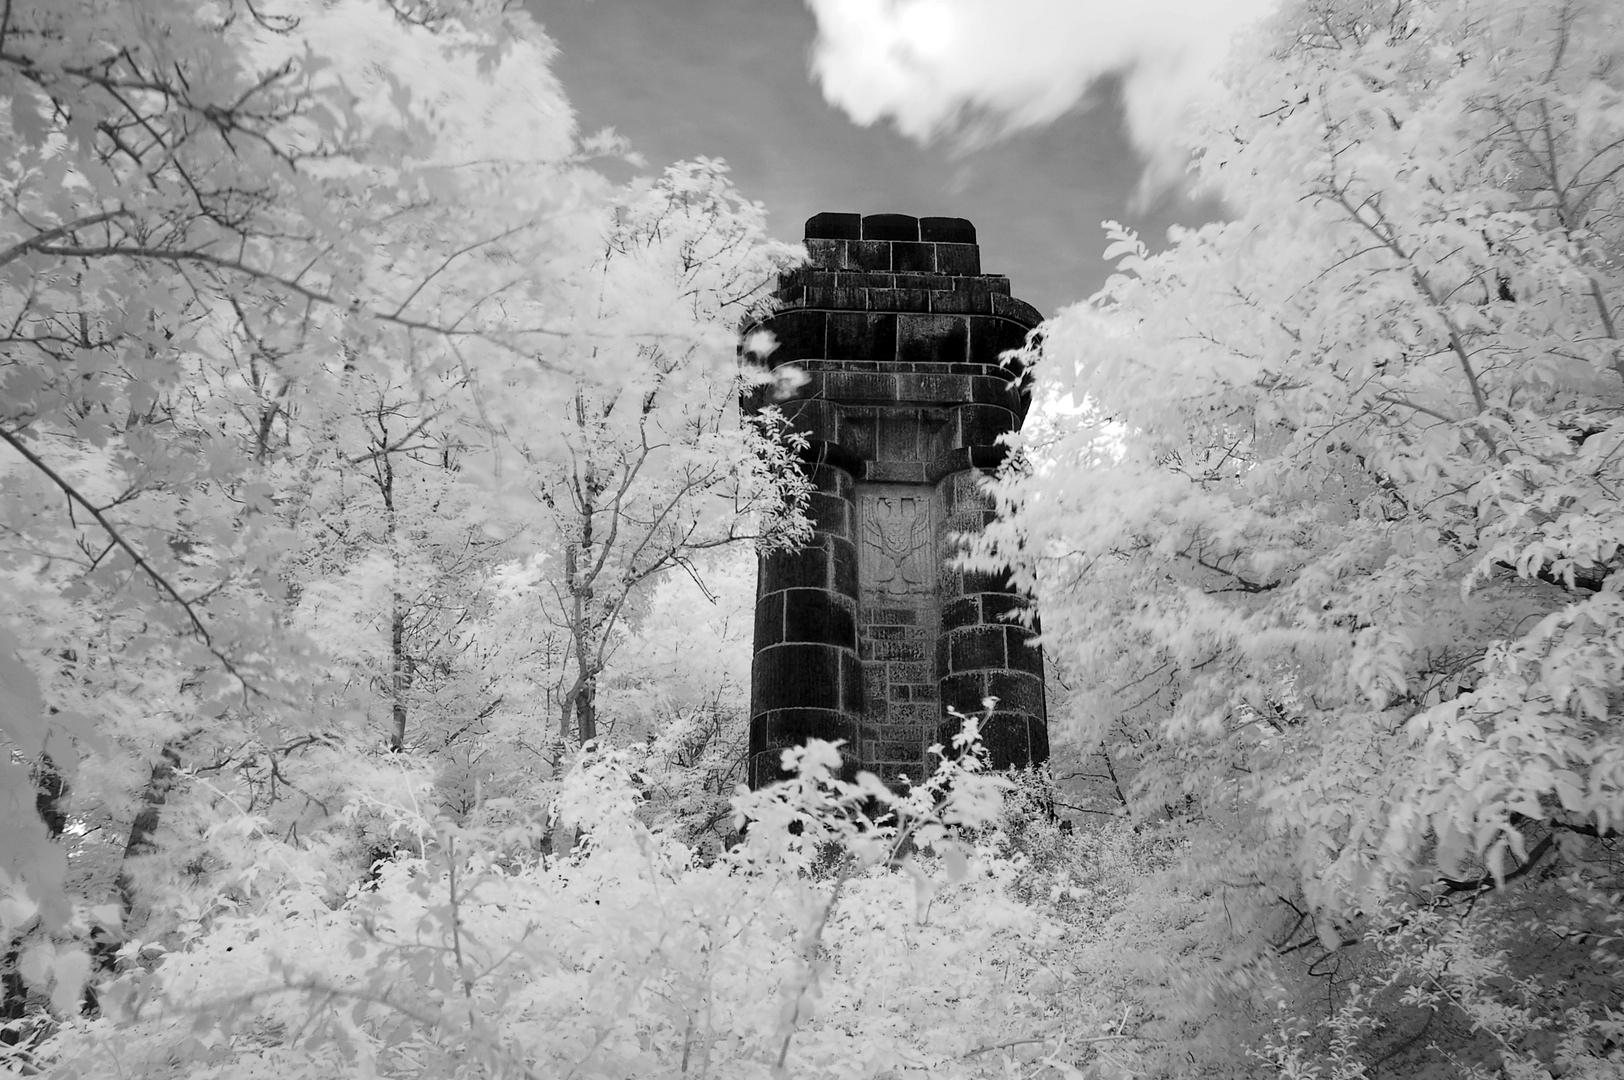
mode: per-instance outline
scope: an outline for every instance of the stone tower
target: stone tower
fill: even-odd
[[[999,701],[983,732],[994,768],[1041,762],[1048,752],[1042,661],[1030,631],[1003,618],[1026,602],[999,576],[947,567],[959,534],[978,532],[992,516],[992,505],[976,481],[1003,458],[997,436],[1021,427],[1030,401],[1017,365],[1000,364],[1000,353],[1022,346],[1040,313],[1011,296],[1006,277],[981,273],[974,226],[961,218],[823,213],[806,222],[807,265],[780,279],[780,309],[763,323],[779,340],[771,365],[796,364],[808,377],[780,406],[809,441],[814,537],[804,550],[760,559],[752,676],[749,783],[757,787],[778,777],[781,750],[812,737],[844,740],[849,772],[869,768],[890,783],[903,773],[918,780],[927,767],[925,748],[959,730],[946,708],[978,713],[986,696]]]

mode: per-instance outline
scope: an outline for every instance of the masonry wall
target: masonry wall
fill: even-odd
[[[1002,460],[997,436],[1020,427],[1029,403],[1018,365],[999,361],[1042,320],[1031,306],[1012,298],[1006,277],[981,273],[974,227],[964,219],[821,213],[807,222],[808,265],[780,279],[781,309],[763,324],[779,339],[770,364],[795,364],[808,378],[780,405],[809,443],[807,466],[816,483],[814,540],[803,552],[765,557],[760,564],[751,711],[751,785],[776,778],[781,750],[812,737],[845,740],[849,771],[872,769],[892,783],[902,774],[917,779],[929,766],[924,748],[958,731],[946,708],[979,713],[984,697],[999,699],[984,733],[995,768],[1041,761],[1048,752],[1041,660],[1029,630],[1004,618],[1026,602],[1002,578],[956,570],[946,564],[964,535],[982,529],[992,510],[976,479]]]

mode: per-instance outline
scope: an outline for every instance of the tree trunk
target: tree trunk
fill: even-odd
[[[397,590],[393,595],[391,623],[391,711],[392,721],[388,748],[396,753],[403,749],[407,727],[408,711],[407,700],[413,677],[410,660],[404,649],[406,614],[401,593]]]
[[[129,871],[130,860],[153,852],[157,848],[153,839],[160,823],[162,809],[175,782],[175,775],[181,761],[176,744],[166,743],[161,751],[159,760],[153,765],[141,797],[141,807],[133,822],[115,882],[119,895],[125,926],[132,924],[136,908],[133,878]]]
[[[381,461],[376,478],[385,507],[387,536],[392,568],[390,703],[391,717],[388,745],[390,752],[400,752],[404,747],[408,723],[408,698],[413,676],[411,661],[406,651],[405,628],[407,611],[401,586],[402,563],[398,532],[398,512],[395,500],[393,464],[388,451],[388,432],[380,425],[379,446]]]
[[[575,709],[576,727],[580,743],[583,744],[597,737],[597,720],[595,706],[596,678],[594,674],[584,678],[575,699]]]
[[[579,578],[581,553],[589,550],[592,538],[590,515],[584,518],[581,544],[570,544],[566,551],[566,569],[571,597],[570,632],[577,665],[577,676],[562,703],[560,721],[560,738],[567,744],[573,735],[577,746],[597,737],[597,718],[595,704],[597,668],[597,645],[591,624],[594,593],[590,583]]]

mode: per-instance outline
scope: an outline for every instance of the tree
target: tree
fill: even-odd
[[[1616,950],[1585,954],[1584,934],[1609,935],[1606,895],[1624,884],[1614,850],[1624,818],[1621,512],[1624,246],[1624,12],[1606,3],[1294,0],[1236,50],[1227,96],[1198,125],[1195,176],[1236,211],[1234,220],[1176,232],[1162,255],[1116,226],[1106,253],[1119,269],[1102,291],[1045,327],[1042,368],[1089,407],[1070,429],[1031,450],[1048,465],[1002,483],[1006,522],[990,531],[982,553],[1036,593],[1050,655],[1063,654],[1112,707],[1097,716],[1151,728],[1137,787],[1142,806],[1183,820],[1201,853],[1190,873],[1224,913],[1208,920],[1208,980],[1258,1004],[1260,1031],[1274,1022],[1268,989],[1301,978],[1337,1007],[1356,978],[1386,1031],[1343,1026],[1336,1076],[1373,1066],[1434,1014],[1446,1017],[1428,1037],[1459,1058],[1545,1068],[1563,1032],[1600,1057],[1620,985]],[[1567,997],[1527,990],[1578,978],[1594,964],[1593,993]],[[1429,947],[1458,962],[1449,976],[1421,961]],[[1274,1042],[1266,1057],[1284,1069],[1305,1065]],[[1444,909],[1454,930],[1421,917]]]
[[[564,356],[548,353],[552,364],[581,372],[570,395],[542,415],[504,416],[504,429],[523,454],[525,484],[535,503],[541,549],[553,555],[542,564],[535,594],[541,616],[567,638],[566,662],[552,687],[560,742],[584,743],[599,736],[598,683],[625,629],[661,575],[680,569],[697,577],[696,556],[733,544],[790,545],[809,535],[803,509],[808,489],[776,410],[742,417],[737,405],[744,388],[768,380],[766,374],[733,363],[737,326],[766,300],[778,273],[793,264],[798,249],[766,240],[763,208],[742,199],[727,181],[725,165],[704,159],[670,167],[655,183],[635,186],[617,206],[598,258],[575,283],[575,299],[587,324],[660,328],[636,338],[583,335],[560,344]],[[623,375],[606,381],[597,372],[605,364]]]
[[[402,372],[418,388],[527,363],[558,333],[550,293],[595,230],[602,181],[580,168],[569,111],[545,64],[552,48],[522,13],[480,3],[444,11],[368,2],[147,0],[130,4],[10,2],[0,14],[0,78],[5,182],[0,211],[0,564],[10,601],[0,613],[0,656],[6,687],[0,781],[11,826],[0,837],[4,932],[87,934],[94,898],[162,826],[207,827],[172,797],[177,769],[208,782],[213,798],[263,811],[285,787],[287,755],[321,749],[330,781],[335,748],[354,736],[352,700],[330,684],[310,638],[289,625],[288,592],[301,512],[338,424],[368,408],[367,388],[396,386]],[[33,813],[33,775],[68,793],[80,889],[66,889],[64,856]],[[286,829],[327,796],[280,805]],[[206,869],[211,848],[201,839],[185,866]],[[64,943],[62,987],[82,954]],[[406,447],[392,444],[372,460],[393,463]]]

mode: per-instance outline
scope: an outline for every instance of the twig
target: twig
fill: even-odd
[[[981,1047],[961,1055],[960,1061],[980,1054],[1028,1044],[1045,1042],[1062,1036],[1034,1036]],[[1109,1034],[1073,1040],[1078,1043],[1086,1044],[1137,1039],[1139,1036],[1124,1034]]]
[[[0,267],[51,241],[70,235],[78,230],[117,219],[131,216],[127,210],[119,209],[77,220],[39,233],[34,236],[18,242],[0,253]]]
[[[108,518],[70,483],[30,449],[15,435],[0,427],[0,438],[12,447],[62,491],[72,503],[76,503],[89,513],[110,538],[160,590],[173,599],[187,615],[192,631],[205,647],[248,692],[263,694],[242,672],[233,660],[216,645],[210,632],[190,601],[128,541]]]

